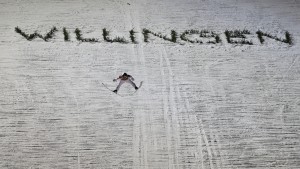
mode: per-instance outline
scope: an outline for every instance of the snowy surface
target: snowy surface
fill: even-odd
[[[296,169],[300,168],[300,47],[300,1],[294,0],[147,0],[69,0],[38,1],[0,0],[0,7],[0,131],[0,169],[110,169],[114,168],[139,169],[217,169],[264,168]],[[219,44],[176,44],[153,37],[149,43],[144,43],[141,32],[144,27],[167,35],[173,29],[179,32],[190,29],[209,29],[219,33],[223,42]],[[131,74],[137,83],[144,81],[143,87],[133,96],[119,97],[102,86],[101,82],[106,83],[112,90],[118,85],[111,80],[124,72]],[[231,45],[226,42],[224,30],[245,29],[252,31],[254,45]],[[266,44],[260,44],[254,33],[260,29],[280,36],[287,30],[293,35],[295,44],[291,46],[266,38]],[[124,44],[103,42],[102,35],[102,28],[110,29],[112,36],[120,34],[129,40],[128,31],[134,28],[137,32],[138,44]],[[37,30],[43,35],[55,26],[60,30],[48,43],[40,39],[28,41],[13,30],[18,26],[29,34]],[[73,32],[77,28],[81,29],[84,37],[99,38],[101,43],[78,43]],[[63,26],[70,32],[71,42],[64,42],[62,31]],[[134,89],[129,85],[124,84],[120,90],[120,94],[132,93]]]

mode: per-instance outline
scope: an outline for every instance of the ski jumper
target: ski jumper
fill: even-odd
[[[132,76],[125,73],[122,75],[121,75],[116,79],[113,80],[117,81],[115,80],[120,80],[120,81],[117,87],[114,91],[115,92],[117,92],[121,86],[122,84],[127,83],[131,84],[137,91],[138,88],[134,82],[133,83],[134,78]]]

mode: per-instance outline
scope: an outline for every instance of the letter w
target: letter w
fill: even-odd
[[[57,30],[56,27],[54,27],[44,36],[40,35],[36,30],[35,33],[31,34],[27,34],[24,32],[18,27],[16,27],[15,30],[16,33],[18,33],[28,40],[30,41],[38,37],[44,40],[45,41],[49,41],[47,40],[53,38],[54,34]]]

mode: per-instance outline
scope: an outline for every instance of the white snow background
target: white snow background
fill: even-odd
[[[294,0],[137,0],[0,0],[0,169],[116,169],[238,169],[247,168],[264,169],[268,168],[285,169],[300,169],[300,48],[299,44],[300,32],[300,1]],[[169,36],[172,28],[179,33],[192,29],[208,29],[220,34],[222,44],[194,44],[182,41],[182,44],[169,42],[150,35],[150,43],[145,43],[141,34],[143,27]],[[111,81],[124,72],[131,74],[137,83],[144,81],[143,87],[133,96],[120,97],[101,86],[102,81],[112,89],[118,84]],[[249,37],[255,45],[237,45],[227,43],[224,33],[226,30],[247,29],[253,34]],[[123,36],[129,41],[129,31],[134,28],[139,44],[105,43],[101,35],[103,27],[112,32],[110,37]],[[256,30],[262,30],[283,38],[285,31],[289,31],[294,39],[294,44],[290,45],[265,37],[266,42],[261,45],[256,35]],[[54,26],[58,28],[53,39],[46,42],[39,38],[29,41],[14,31],[17,26],[25,32],[45,34]],[[81,29],[84,38],[98,38],[100,43],[77,42],[74,32],[76,28]],[[130,85],[124,84],[119,92],[124,95],[135,91]],[[70,32],[71,42],[65,42],[63,38],[63,26]]]

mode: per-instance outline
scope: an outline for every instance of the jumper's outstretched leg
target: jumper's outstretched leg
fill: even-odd
[[[127,81],[135,88],[136,91],[138,88],[134,82],[130,80]]]
[[[117,93],[122,84],[126,82],[122,80],[121,80],[118,85],[117,87],[113,92]]]

